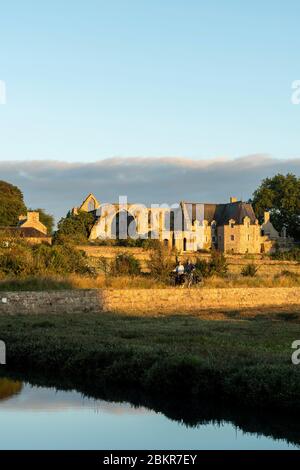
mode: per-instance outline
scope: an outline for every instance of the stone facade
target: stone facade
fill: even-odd
[[[284,246],[292,242],[285,236],[280,236],[271,223],[267,212],[264,223],[260,225],[255,215],[251,204],[239,201],[232,197],[229,203],[221,204],[194,203],[183,201],[171,207],[162,205],[154,205],[150,207],[146,207],[140,204],[117,203],[109,204],[101,204],[91,193],[80,206],[72,209],[74,216],[80,211],[86,211],[94,214],[95,222],[90,234],[90,240],[124,238],[130,237],[135,238],[157,238],[167,246],[171,248],[177,248],[180,252],[217,249],[225,253],[250,254],[269,252],[274,250],[276,244],[280,243]]]

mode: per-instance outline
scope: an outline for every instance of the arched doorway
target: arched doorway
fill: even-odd
[[[134,216],[129,212],[125,210],[121,210],[113,217],[111,225],[111,234],[113,239],[119,239],[136,238],[137,234],[137,225]]]

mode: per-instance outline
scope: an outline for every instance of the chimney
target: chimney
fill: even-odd
[[[266,211],[264,213],[264,222],[265,224],[269,222],[270,220],[270,213]]]
[[[28,211],[27,214],[27,220],[28,222],[32,222],[34,223],[39,222],[39,212]]]
[[[237,202],[237,198],[236,197],[232,197],[231,195],[230,199],[230,203],[234,203]]]

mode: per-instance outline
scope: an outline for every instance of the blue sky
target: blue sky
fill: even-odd
[[[243,2],[236,0],[137,0],[35,1],[12,0],[1,3],[0,28],[0,79],[6,81],[8,104],[0,106],[0,160],[61,160],[71,162],[90,162],[112,157],[176,157],[197,159],[234,158],[245,155],[266,154],[282,159],[299,157],[300,106],[291,105],[291,82],[300,78],[299,52],[300,48],[299,21],[300,5],[298,1],[259,1]]]

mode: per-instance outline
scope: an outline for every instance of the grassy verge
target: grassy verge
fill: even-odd
[[[209,396],[217,401],[228,401],[256,408],[265,407],[300,411],[300,367],[291,364],[291,344],[296,339],[300,339],[300,314],[296,311],[291,313],[283,311],[271,314],[246,316],[237,312],[226,312],[227,319],[214,321],[192,316],[174,316],[159,318],[129,317],[109,314],[93,315],[52,315],[40,317],[30,316],[0,317],[0,337],[6,342],[8,367],[26,372],[31,371],[64,378],[74,378],[81,383],[92,382],[95,390],[111,386],[134,389],[163,398],[198,399]]]
[[[168,288],[172,286],[172,282],[165,282],[159,281],[146,274],[131,276],[111,276],[99,275],[94,277],[75,274],[62,276],[55,275],[43,276],[31,276],[15,278],[8,278],[0,279],[0,291],[35,291],[67,289],[95,289],[93,288],[139,289]],[[254,287],[300,287],[300,276],[296,273],[284,270],[280,274],[270,277],[257,276],[253,277],[247,277],[236,274],[229,274],[223,277],[217,276],[213,276],[202,281],[204,282],[192,287],[197,289],[206,288],[229,288],[233,287],[237,288]]]

